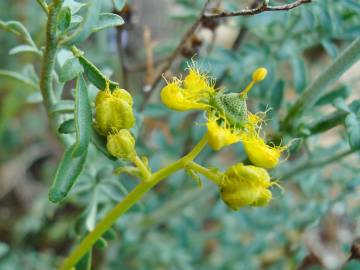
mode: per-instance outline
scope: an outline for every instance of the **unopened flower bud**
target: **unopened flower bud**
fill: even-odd
[[[99,133],[106,136],[114,130],[127,129],[131,128],[135,124],[135,119],[132,108],[132,97],[128,92],[123,89],[116,89],[111,93],[109,90],[101,91],[97,95],[95,103],[96,107],[96,112],[95,117],[96,123],[96,127]]]
[[[247,205],[254,206],[264,206],[268,204],[272,197],[271,193],[267,188],[271,186],[270,177],[265,169],[249,165],[247,166],[240,163],[233,166],[228,169],[225,174],[226,178],[220,187],[221,197],[224,202],[231,208],[235,210]]]
[[[267,69],[263,67],[256,69],[254,73],[252,74],[252,78],[254,82],[256,82],[264,80],[267,74]]]
[[[135,140],[131,134],[128,129],[123,129],[114,134],[109,134],[107,137],[107,149],[110,154],[118,158],[128,159],[133,155],[135,154]]]

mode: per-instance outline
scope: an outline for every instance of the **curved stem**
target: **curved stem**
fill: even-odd
[[[221,176],[216,173],[215,173],[209,169],[202,166],[192,161],[187,164],[187,167],[192,169],[195,171],[200,173],[216,184],[219,185],[221,184]]]
[[[145,181],[151,177],[151,173],[148,168],[144,163],[138,156],[136,153],[131,159],[131,160],[136,166],[139,170]]]
[[[207,138],[205,135],[191,152],[175,162],[151,175],[147,180],[141,182],[120,202],[98,223],[93,231],[87,235],[73,251],[69,257],[65,260],[63,264],[58,270],[69,270],[80,260],[93,245],[113,224],[119,217],[140,200],[140,198],[154,186],[166,177],[183,168],[197,156],[205,146],[207,142]]]

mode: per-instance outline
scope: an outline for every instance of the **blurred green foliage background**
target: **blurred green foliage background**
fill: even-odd
[[[93,269],[324,269],[360,269],[360,263],[355,260],[347,261],[353,241],[360,235],[360,171],[358,147],[360,143],[360,64],[356,64],[306,113],[301,128],[292,133],[281,132],[279,128],[289,106],[320,73],[331,64],[341,51],[360,35],[360,4],[354,0],[315,0],[310,4],[306,4],[288,12],[269,12],[247,17],[224,18],[203,24],[182,50],[169,75],[179,76],[186,67],[186,62],[194,57],[200,68],[218,80],[218,87],[239,91],[248,83],[252,72],[259,66],[266,66],[269,76],[250,93],[249,106],[252,112],[272,108],[268,113],[267,127],[269,139],[276,141],[280,134],[285,142],[292,141],[287,160],[271,173],[283,188],[274,190],[274,199],[268,208],[245,208],[237,212],[229,210],[220,199],[216,188],[203,179],[201,185],[183,172],[177,173],[145,196],[144,200],[119,220],[114,227],[116,238],[106,243],[106,250],[99,242],[93,254]],[[47,192],[64,149],[51,131],[38,88],[41,57],[35,53],[8,53],[16,46],[23,43],[22,37],[1,30],[0,105],[0,270],[25,269],[52,270],[89,229],[136,184],[135,180],[126,174],[114,175],[112,170],[119,164],[108,160],[92,146],[84,170],[66,202],[56,206],[49,202]],[[109,28],[94,34],[80,46],[87,56],[104,72],[133,94],[138,118],[136,130],[138,151],[149,158],[150,166],[155,170],[175,160],[189,150],[204,132],[203,114],[172,112],[160,103],[157,89],[143,108],[144,93],[152,82],[153,74],[145,64],[151,54],[155,60],[155,71],[160,66],[164,58],[174,50],[182,35],[199,14],[205,1],[175,0],[129,0],[120,14],[126,22],[123,26]],[[25,25],[40,50],[44,44],[46,17],[36,1],[19,0],[15,1],[0,1],[0,21],[18,20]],[[203,163],[224,169],[246,158],[239,143],[230,150],[226,149],[217,154],[208,148],[197,159]],[[233,11],[250,6],[251,1],[215,1],[211,2],[211,9]],[[63,85],[63,98],[71,101],[74,81],[70,80]],[[61,50],[58,55],[58,70],[70,56],[69,51]],[[114,12],[113,1],[103,1],[102,11]],[[89,86],[92,101],[97,91],[95,87]],[[9,76],[8,71],[18,72],[19,79]],[[80,5],[72,0],[66,3],[74,8]],[[274,5],[292,1],[269,1]],[[86,8],[81,8],[77,16],[81,16]]]

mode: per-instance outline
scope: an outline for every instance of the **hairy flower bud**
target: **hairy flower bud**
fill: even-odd
[[[110,154],[118,158],[128,159],[133,155],[135,155],[135,140],[131,134],[128,129],[123,129],[118,132],[114,134],[109,134],[107,137],[107,149]]]
[[[95,117],[96,123],[96,127],[99,133],[106,136],[114,130],[127,129],[131,128],[135,124],[135,119],[132,108],[132,97],[126,90],[118,88],[111,93],[109,90],[101,91],[98,94],[96,98],[95,105],[96,112]]]
[[[243,141],[244,147],[249,159],[254,165],[265,168],[273,168],[278,165],[281,154],[287,147],[282,146],[272,147],[268,145],[259,137],[254,137],[256,138],[251,138]]]
[[[264,206],[268,204],[272,197],[271,193],[267,188],[271,186],[270,177],[265,169],[250,165],[247,166],[240,163],[231,167],[226,171],[225,176],[226,177],[220,188],[221,199],[231,208],[235,210],[247,205],[254,206]]]

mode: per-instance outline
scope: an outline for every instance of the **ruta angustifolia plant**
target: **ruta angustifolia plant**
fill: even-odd
[[[55,0],[51,1],[37,0],[47,17],[45,50],[39,49],[21,23],[11,21],[0,23],[1,28],[23,37],[26,44],[18,47],[17,52],[31,52],[42,58],[40,85],[43,102],[48,114],[50,124],[54,132],[66,148],[55,175],[49,194],[50,201],[57,203],[64,201],[84,169],[88,154],[93,146],[98,150],[97,154],[105,156],[111,164],[116,164],[115,172],[119,173],[125,171],[139,179],[138,185],[101,219],[87,235],[81,235],[82,240],[60,267],[61,270],[80,269],[87,263],[94,245],[102,245],[111,232],[113,223],[158,183],[178,171],[183,170],[196,179],[203,175],[218,187],[220,196],[224,203],[236,211],[245,206],[259,207],[268,205],[272,198],[271,186],[279,184],[271,179],[268,170],[275,168],[280,162],[282,154],[289,146],[266,142],[263,128],[267,112],[249,112],[247,102],[250,89],[267,76],[267,69],[262,67],[255,70],[247,87],[241,91],[229,91],[215,87],[217,81],[199,70],[195,61],[189,64],[184,79],[174,78],[168,80],[166,86],[161,89],[160,98],[167,108],[179,112],[195,110],[203,113],[203,123],[197,128],[206,130],[205,135],[188,153],[171,164],[153,172],[148,164],[147,158],[139,155],[135,147],[140,139],[135,137],[136,111],[131,94],[118,83],[113,81],[88,59],[86,53],[75,46],[84,41],[93,33],[109,27],[122,25],[124,21],[120,16],[112,13],[101,13],[101,0],[91,0],[87,3],[85,16],[81,19],[75,14],[85,6],[74,1]],[[277,133],[273,135],[273,141],[279,141],[286,136],[292,138],[301,136],[308,130],[315,133],[336,123],[337,119],[316,123],[310,127],[305,127],[301,117],[324,93],[327,87],[337,80],[342,74],[360,58],[360,40],[356,39],[324,72],[309,85],[287,112]],[[150,86],[150,91],[144,93],[144,102],[147,101],[163,75],[169,69],[189,38],[202,22],[224,17],[253,15],[269,11],[290,10],[311,0],[298,0],[282,6],[270,6],[267,0],[253,8],[234,12],[206,13],[207,0],[198,18],[185,34],[178,46],[165,63],[164,67]],[[225,147],[230,147],[239,142],[243,144],[248,160],[231,166],[224,171],[195,162],[196,158],[207,145],[216,152]],[[358,115],[349,108],[345,123],[350,127],[349,138],[352,149],[335,158],[340,158],[358,150],[360,144]],[[64,83],[71,80],[76,80],[73,101],[62,99]],[[58,57],[62,48],[73,55],[59,68]],[[301,164],[281,177],[288,176],[315,164]],[[2,74],[20,80],[24,83],[36,88],[36,84],[22,79],[14,73],[7,72]],[[90,83],[99,90],[94,101],[89,94]],[[115,7],[121,10],[124,2],[113,0]],[[334,157],[318,162],[326,164],[333,161]]]

